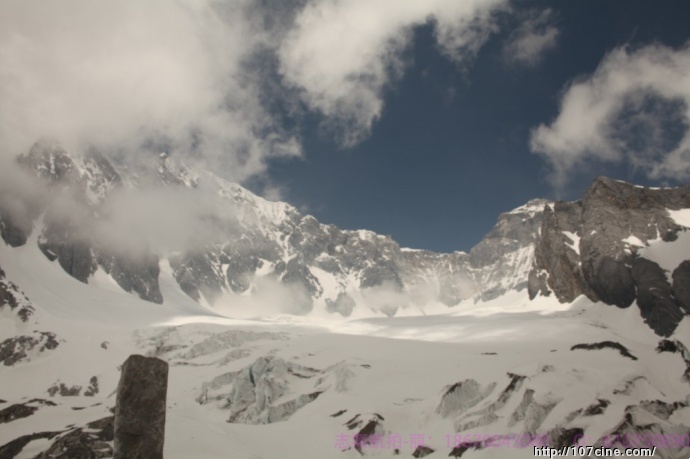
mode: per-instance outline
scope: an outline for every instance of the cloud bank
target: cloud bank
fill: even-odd
[[[508,0],[428,0],[337,0],[285,1],[275,5],[263,0],[104,1],[65,0],[45,3],[3,0],[0,6],[0,136],[3,140],[0,155],[7,157],[26,152],[37,138],[55,138],[73,153],[93,145],[106,152],[139,152],[144,149],[163,150],[212,161],[228,179],[240,181],[264,171],[269,158],[300,156],[300,123],[288,120],[306,110],[316,114],[346,146],[363,139],[383,110],[385,89],[405,70],[404,54],[414,27],[433,21],[439,46],[450,58],[460,63],[472,57],[495,29],[493,16]]]
[[[297,16],[294,25],[278,48],[281,73],[287,84],[299,91],[302,99],[310,109],[323,115],[335,130],[343,144],[350,145],[362,140],[369,134],[374,122],[381,116],[384,104],[384,93],[388,85],[401,76],[406,66],[404,51],[410,45],[414,27],[431,22],[435,25],[435,32],[438,44],[444,53],[455,62],[462,64],[473,57],[496,28],[495,13],[507,6],[504,0],[427,0],[422,2],[415,0],[324,0],[309,2]]]
[[[203,0],[173,2],[157,0],[143,2],[128,0],[113,2],[98,0],[90,2],[75,0],[41,3],[5,0],[0,5],[0,129],[4,155],[14,155],[28,151],[29,146],[40,137],[56,138],[72,153],[92,144],[105,150],[138,151],[147,145],[220,159],[233,179],[240,180],[261,170],[267,157],[299,155],[299,145],[295,138],[284,133],[262,106],[257,86],[248,75],[243,62],[262,41],[262,33],[247,17],[247,2],[239,0],[220,3]]]
[[[558,115],[550,124],[537,126],[531,133],[531,147],[534,152],[544,157],[552,167],[551,179],[554,185],[562,186],[568,182],[569,175],[580,167],[593,163],[616,163],[627,162],[631,167],[652,179],[689,180],[690,173],[690,44],[676,50],[662,45],[652,45],[637,49],[623,47],[615,49],[606,56],[592,75],[574,82],[564,90]]]

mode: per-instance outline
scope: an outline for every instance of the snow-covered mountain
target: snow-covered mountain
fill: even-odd
[[[170,363],[165,449],[165,458],[252,458],[467,457],[471,458],[534,457],[534,446],[654,447],[654,457],[676,459],[690,454],[690,325],[685,307],[688,283],[682,279],[690,256],[690,188],[653,190],[600,178],[581,201],[573,203],[534,201],[499,217],[497,225],[470,253],[440,254],[401,248],[392,239],[366,231],[345,231],[300,214],[288,204],[269,202],[208,172],[182,165],[164,156],[117,163],[94,153],[78,158],[44,142],[20,160],[16,183],[3,184],[0,262],[0,458],[112,457],[114,395],[121,365],[133,352],[158,357]],[[629,295],[628,273],[634,282],[633,297]]]
[[[185,166],[164,155],[139,161],[134,165],[116,167],[104,157],[93,151],[83,157],[70,155],[57,144],[39,142],[19,161],[26,173],[36,175],[48,198],[26,203],[24,214],[4,213],[0,219],[0,229],[5,242],[16,247],[25,244],[31,232],[39,232],[38,244],[44,254],[77,279],[88,284],[95,277],[110,276],[121,288],[151,302],[164,302],[158,282],[161,266],[171,269],[181,289],[197,302],[220,307],[239,303],[247,305],[246,297],[262,298],[279,288],[287,312],[301,314],[310,312],[337,313],[346,317],[358,310],[357,315],[415,313],[429,308],[442,309],[471,297],[486,299],[496,297],[513,288],[526,288],[526,275],[532,266],[534,246],[540,224],[544,201],[537,200],[501,216],[494,230],[469,254],[459,252],[444,254],[401,248],[392,238],[364,230],[349,231],[322,224],[310,215],[304,216],[287,203],[265,201],[237,184],[230,183],[209,172]],[[158,238],[166,239],[166,232],[174,233],[166,247],[155,247]],[[150,227],[158,212],[166,227]],[[169,196],[161,203],[159,199],[164,193]],[[168,213],[179,213],[172,220]]]

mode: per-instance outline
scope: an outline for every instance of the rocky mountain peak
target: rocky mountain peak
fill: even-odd
[[[25,212],[18,215],[0,208],[0,227],[4,241],[13,246],[25,244],[36,223],[40,222],[38,244],[43,253],[75,278],[87,284],[99,269],[124,289],[152,302],[163,303],[159,283],[160,265],[168,265],[181,290],[197,301],[211,305],[219,301],[232,303],[238,295],[257,295],[280,287],[292,312],[305,313],[317,308],[347,316],[358,308],[391,315],[404,308],[439,303],[452,306],[467,298],[488,301],[510,291],[527,289],[530,296],[554,294],[565,303],[583,294],[593,300],[624,308],[636,301],[646,321],[658,333],[668,337],[690,307],[683,293],[688,274],[681,260],[670,267],[648,255],[645,249],[657,243],[672,243],[685,235],[687,229],[668,212],[690,208],[690,187],[651,189],[599,176],[580,201],[555,203],[538,198],[499,216],[495,227],[468,253],[445,254],[401,248],[391,237],[364,230],[350,231],[323,224],[286,203],[266,201],[237,184],[228,182],[208,171],[192,168],[167,155],[143,156],[134,165],[116,164],[94,150],[75,157],[55,142],[40,141],[18,160],[19,166],[37,176],[41,186],[48,190],[46,199],[26,203]],[[90,230],[111,212],[112,203],[124,190],[133,194],[160,188],[166,193],[184,189],[195,201],[209,206],[201,213],[190,213],[187,220],[200,220],[198,230],[213,236],[192,245],[176,245],[167,251],[153,250],[145,240],[139,241],[136,254],[117,250]],[[68,196],[68,213],[56,196]],[[191,212],[188,207],[180,207],[180,212]]]
[[[671,243],[679,239],[679,232],[686,233],[688,228],[676,222],[669,211],[690,208],[690,186],[661,189],[647,188],[604,177],[598,177],[587,191],[581,201],[556,203],[545,212],[540,238],[537,244],[535,263],[530,275],[530,297],[553,291],[562,302],[569,302],[582,293],[593,300],[625,308],[636,302],[649,326],[664,337],[673,332],[683,316],[683,304],[672,294],[677,282],[682,282],[682,275],[667,275],[679,268],[677,263],[663,267],[647,257],[646,249],[652,245]],[[678,250],[688,250],[683,244]]]
[[[323,224],[312,216],[303,216],[289,204],[264,200],[237,184],[228,182],[210,172],[192,168],[166,154],[142,156],[133,162],[114,163],[94,150],[82,156],[71,155],[56,142],[40,141],[18,161],[22,167],[34,173],[45,185],[60,184],[62,192],[72,196],[68,214],[48,198],[23,221],[24,232],[13,239],[11,228],[18,223],[12,214],[3,214],[0,223],[5,240],[15,245],[24,245],[39,215],[44,215],[38,245],[47,257],[58,262],[63,269],[83,283],[101,269],[124,289],[152,302],[163,302],[158,279],[161,263],[168,264],[181,289],[197,301],[213,304],[223,298],[256,293],[282,284],[298,311],[304,312],[318,306],[348,316],[355,306],[389,314],[413,304],[438,302],[451,306],[475,294],[479,300],[495,297],[512,288],[524,289],[545,201],[536,199],[513,211],[501,215],[496,226],[484,240],[468,254],[463,253],[441,254],[418,250],[404,250],[390,237],[365,230],[351,231]],[[166,253],[155,252],[140,243],[137,255],[119,252],[88,229],[112,213],[112,203],[123,191],[157,190],[186,190],[208,206],[199,230],[216,236],[191,246],[176,246]],[[189,215],[189,219],[198,219],[200,215]]]

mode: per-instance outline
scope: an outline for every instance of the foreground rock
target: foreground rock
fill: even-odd
[[[168,364],[157,358],[138,355],[132,355],[123,364],[121,377],[117,391],[117,402],[115,414],[114,435],[115,446],[114,459],[163,459],[168,371]]]

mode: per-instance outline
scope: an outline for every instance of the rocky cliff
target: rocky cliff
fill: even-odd
[[[690,186],[664,189],[645,188],[599,176],[580,202],[560,202],[546,206],[539,240],[536,246],[534,266],[529,275],[529,297],[552,292],[563,302],[569,302],[582,293],[592,300],[626,309],[636,302],[645,321],[658,335],[668,336],[674,331],[684,315],[690,313],[687,292],[689,284],[690,254],[688,223],[682,224],[681,210],[690,208]]]

